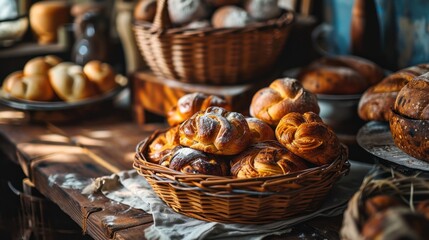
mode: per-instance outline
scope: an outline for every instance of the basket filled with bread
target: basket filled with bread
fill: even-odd
[[[252,115],[246,116],[238,112],[232,112],[228,103],[217,97],[200,93],[191,93],[182,97],[166,116],[169,126],[165,129],[156,131],[137,145],[135,158],[133,166],[149,183],[157,195],[169,206],[177,212],[200,220],[229,223],[261,224],[285,219],[289,217],[311,213],[319,208],[335,183],[349,171],[348,150],[339,140],[335,133],[319,118],[316,97],[307,91],[294,79],[276,79],[269,87],[260,89],[254,96],[254,100],[249,107]],[[279,112],[276,116],[270,111]]]
[[[347,240],[366,239],[364,240],[383,239],[429,239],[429,188],[428,179],[416,176],[406,176],[390,169],[381,168],[366,177],[363,182],[358,192],[356,192],[349,202],[343,218],[343,224],[340,233],[342,239]]]
[[[62,121],[67,119],[67,115],[71,116],[69,110],[77,110],[75,115],[83,116],[88,114],[87,110],[93,109],[99,103],[107,103],[127,85],[127,79],[123,76],[117,73],[110,64],[96,60],[90,61],[83,66],[78,65],[72,62],[64,61],[59,57],[52,55],[34,57],[26,62],[22,69],[11,73],[5,77],[1,87],[1,95],[0,102],[5,105],[13,108],[28,111],[34,120]]]
[[[229,85],[250,82],[271,73],[285,45],[294,16],[292,11],[279,7],[276,0],[225,0],[221,1],[213,0],[187,0],[183,1],[165,0],[140,0],[134,12],[134,20],[133,28],[137,44],[143,57],[153,72],[160,77],[191,83],[222,85]]]

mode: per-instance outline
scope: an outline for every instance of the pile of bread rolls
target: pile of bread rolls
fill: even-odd
[[[340,142],[336,135],[321,119],[318,114],[319,108],[315,95],[305,90],[297,80],[289,78],[275,80],[270,86],[259,90],[253,97],[250,107],[251,116],[245,116],[240,113],[230,111],[231,105],[220,97],[199,93],[191,93],[179,99],[177,105],[170,110],[167,115],[167,120],[170,126],[166,131],[154,133],[146,149],[142,150],[148,161],[185,173],[225,176],[232,176],[238,178],[247,178],[262,177],[290,173],[321,165],[329,164],[339,158],[347,158],[347,150]]]
[[[25,64],[23,70],[14,72],[8,75],[3,82],[2,87],[3,92],[15,98],[34,101],[56,101],[60,100],[68,102],[72,102],[96,96],[105,93],[114,89],[117,85],[115,80],[116,74],[113,68],[109,64],[94,60],[87,63],[83,67],[71,62],[65,62],[61,59],[52,55],[34,57]]]
[[[360,100],[358,110],[358,114],[363,120],[389,122],[392,135],[396,146],[412,157],[429,162],[429,96],[429,64],[420,64],[418,65],[409,67],[398,71],[386,77],[379,83],[365,91]]]
[[[174,27],[197,28],[213,27],[216,28],[223,28],[244,27],[252,23],[265,21],[279,17],[285,10],[278,4],[278,0],[180,0],[166,0],[168,3],[168,11],[171,22]],[[134,18],[137,20],[152,22],[156,14],[157,0],[140,0],[137,4],[134,10]]]
[[[408,205],[414,203],[406,203],[400,198],[396,196],[381,194],[373,196],[369,197],[363,201],[363,221],[361,231],[362,239],[374,240],[377,239],[429,239],[429,200],[422,201],[411,207]]]

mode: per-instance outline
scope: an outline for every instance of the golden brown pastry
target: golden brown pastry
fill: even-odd
[[[167,112],[167,120],[170,126],[174,126],[180,124],[191,117],[194,114],[199,111],[205,111],[208,107],[212,106],[216,106],[221,107],[229,111],[231,110],[231,106],[227,101],[220,97],[212,95],[208,95],[203,93],[195,92],[197,93],[192,93],[184,95],[177,101],[177,105],[173,106],[171,110]]]
[[[25,76],[36,75],[48,75],[48,73],[49,69],[63,61],[60,58],[53,55],[48,55],[46,56],[42,56],[31,59],[25,64],[23,69],[23,73]]]
[[[52,86],[55,92],[62,100],[67,101],[75,101],[80,100],[94,96],[98,94],[97,88],[92,82],[88,80],[83,72],[82,67],[73,63],[69,62],[64,62],[57,65],[49,70],[49,79]]]
[[[379,82],[383,77],[383,70],[377,65],[369,60],[354,56],[336,56],[334,57],[325,57],[317,59],[299,73],[297,77],[305,88],[313,93],[322,94],[356,94],[364,92],[369,87]]]
[[[305,160],[297,156],[288,150],[286,148],[276,141],[266,141],[251,145],[243,152],[235,157],[231,162],[231,174],[239,178],[246,178],[263,177],[290,173],[306,169],[307,167]]]
[[[201,111],[196,113],[190,118],[181,124],[179,128],[180,140],[180,144],[186,146],[209,153],[224,155],[232,155],[237,154],[244,150],[249,145],[252,136],[249,127],[245,118],[242,114],[235,112],[230,112],[220,107],[210,107],[205,111]]]
[[[258,118],[271,125],[276,126],[282,117],[288,113],[293,112],[297,112],[302,113],[310,111],[318,114],[320,110],[318,104],[316,95],[304,89],[300,83],[295,79],[287,78],[279,79],[272,82],[269,87],[261,89],[253,96],[250,107],[250,115],[254,117]]]
[[[148,148],[148,159],[150,162],[157,163],[161,163],[163,158],[171,152],[173,148],[174,148],[179,145],[179,141],[178,126],[169,129],[165,132],[158,134],[149,145]],[[164,162],[167,163],[169,162]],[[161,164],[164,165],[166,164]]]
[[[16,72],[12,73],[6,77],[4,82],[2,86],[3,91],[10,94],[10,96],[17,98],[26,100],[39,101],[47,101],[52,100],[55,96],[54,92],[52,88],[46,75],[38,75],[24,76],[20,70]]]
[[[395,145],[400,149],[409,155],[421,160],[429,162],[429,142],[428,138],[429,134],[429,82],[429,72],[408,82],[399,92],[394,105],[394,109],[389,120],[390,128],[394,141]]]
[[[369,198],[365,201],[364,205],[365,209],[365,212],[368,217],[372,216],[380,212],[382,212],[392,207],[404,206],[404,203],[397,199],[397,198],[390,195],[381,194]]]
[[[218,156],[187,147],[177,147],[172,151],[168,157],[168,160],[163,161],[169,161],[169,168],[178,171],[185,173],[196,174],[200,174],[220,176],[225,176],[229,175],[229,167],[227,162],[221,158],[223,156]]]
[[[281,119],[275,131],[276,137],[279,142],[289,150],[295,154],[316,165],[321,165],[328,164],[332,162],[343,153],[342,147],[338,138],[334,132],[324,123],[318,115],[312,112],[308,112],[303,114],[294,112],[286,115]]]
[[[250,117],[246,117],[246,120],[249,126],[252,135],[251,142],[252,143],[257,143],[269,140],[275,140],[275,136],[274,131],[271,127],[271,126],[261,120],[257,118]]]
[[[115,79],[116,74],[113,68],[110,64],[101,62],[101,61],[96,60],[92,60],[85,64],[83,68],[83,72],[86,76],[88,80],[94,83],[102,93],[107,92],[113,89],[117,86]]]
[[[389,121],[391,109],[392,109],[399,91],[411,80],[425,73],[429,72],[429,64],[420,64],[420,65],[409,67],[396,72],[386,77],[379,83],[366,90],[359,101],[358,112],[360,118],[366,121]]]

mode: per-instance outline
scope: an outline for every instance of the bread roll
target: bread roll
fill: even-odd
[[[113,89],[118,85],[115,81],[116,74],[114,70],[110,64],[101,62],[101,61],[96,60],[92,60],[85,64],[83,68],[83,72],[86,76],[88,80],[94,83],[100,91],[100,92],[104,93],[109,91]]]
[[[229,28],[244,27],[251,22],[251,19],[247,12],[243,9],[237,6],[234,6],[230,5],[228,6],[224,6],[217,9],[212,16],[211,22],[213,27],[218,28]]]
[[[254,117],[258,118],[275,127],[283,116],[291,112],[297,112],[302,113],[310,111],[318,114],[320,110],[318,104],[316,95],[304,89],[300,83],[295,79],[287,78],[278,79],[271,83],[269,87],[261,89],[253,96],[250,107],[250,115]]]
[[[218,156],[187,147],[176,147],[166,161],[169,161],[169,168],[178,171],[185,173],[196,174],[200,174],[220,176],[225,176],[229,175],[229,168],[227,162]]]
[[[24,66],[23,70],[23,74],[27,76],[34,75],[47,75],[50,68],[62,62],[62,59],[53,55],[48,55],[46,56],[36,57],[29,60]]]
[[[170,126],[174,126],[180,124],[191,117],[194,114],[199,111],[205,111],[208,107],[212,106],[216,106],[221,107],[229,111],[231,110],[231,106],[227,101],[220,97],[197,92],[196,93],[192,93],[184,95],[177,101],[177,105],[173,106],[171,110],[167,112],[167,120]]]
[[[279,142],[289,150],[295,154],[316,165],[322,165],[331,163],[343,153],[343,150],[339,140],[335,133],[324,123],[318,115],[312,112],[308,112],[303,114],[295,112],[293,112],[284,116],[280,121],[275,131],[276,137]]]
[[[236,112],[231,112],[219,107],[210,107],[205,111],[201,111],[196,113],[190,118],[181,124],[179,128],[180,140],[180,144],[186,146],[209,153],[224,155],[233,155],[241,152],[249,145],[251,138],[251,133],[245,117],[241,114]]]
[[[250,16],[258,21],[265,21],[271,19],[276,18],[280,16],[282,12],[282,10],[278,5],[278,0],[246,0],[245,3],[244,8]]]
[[[157,1],[155,0],[139,0],[136,5],[134,9],[133,14],[135,20],[151,22],[153,21],[156,13]]]
[[[395,112],[412,119],[423,120],[429,120],[429,73],[426,73],[408,82],[399,92],[394,105]]]
[[[178,126],[169,129],[165,132],[161,133],[158,134],[149,145],[148,148],[148,160],[151,162],[160,164],[160,163],[164,161],[162,160],[166,155],[170,154],[173,149],[177,146],[180,145],[179,142]],[[167,161],[162,164],[162,165],[166,165]]]
[[[239,178],[248,178],[263,177],[290,173],[306,169],[307,167],[305,161],[288,150],[276,141],[267,141],[254,144],[250,146],[243,152],[235,157],[231,162],[231,174]]]
[[[317,59],[299,73],[297,77],[305,88],[313,93],[324,94],[358,94],[364,92],[369,87],[379,82],[383,77],[383,70],[376,64],[368,60],[354,56],[337,56],[335,57],[325,57]]]
[[[209,15],[209,10],[207,6],[204,1],[200,0],[168,0],[168,10],[171,22],[176,25],[184,25],[196,20],[200,20],[205,18]]]
[[[249,126],[250,131],[252,136],[251,141],[251,143],[257,143],[270,140],[275,140],[275,136],[274,131],[271,127],[271,126],[261,120],[257,118],[250,117],[246,117],[246,120]]]
[[[88,80],[83,72],[82,67],[76,64],[69,62],[64,62],[57,65],[49,70],[49,79],[52,86],[55,92],[62,100],[67,101],[76,101],[80,100],[94,96],[98,94],[96,87],[92,82]]]
[[[359,101],[358,112],[360,118],[366,121],[389,121],[391,109],[393,108],[399,91],[411,80],[429,71],[429,64],[422,64],[403,69],[388,76],[379,83],[366,90]]]
[[[25,76],[21,71],[17,71],[7,76],[3,84],[2,89],[13,97],[26,100],[39,101],[48,101],[52,100],[55,96],[54,92],[52,88],[46,75],[35,75]]]

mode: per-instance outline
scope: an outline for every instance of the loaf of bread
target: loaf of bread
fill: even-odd
[[[231,162],[231,174],[238,178],[248,178],[263,177],[290,173],[302,170],[308,168],[305,161],[288,150],[286,148],[276,141],[266,141],[251,145],[250,147],[243,152],[235,157]]]
[[[429,142],[428,138],[429,134],[429,82],[429,73],[426,73],[410,81],[399,91],[389,120],[390,128],[395,145],[400,149],[409,155],[421,160],[429,162]]]
[[[381,81],[384,75],[383,70],[376,64],[368,60],[354,56],[336,56],[334,57],[324,57],[317,59],[299,73],[297,77],[304,87],[306,89],[313,93],[322,94],[334,94],[338,95],[345,94],[358,94],[363,92],[371,86]]]
[[[158,163],[162,165],[166,165],[165,164],[161,164],[161,162],[168,163],[168,161],[163,161],[163,158],[167,155],[171,153],[172,149],[181,144],[179,142],[178,126],[175,127],[170,128],[166,131],[158,134],[149,145],[148,148],[148,159],[149,161],[154,163]]]
[[[359,101],[358,112],[360,118],[366,121],[389,121],[391,110],[393,107],[399,91],[411,80],[425,73],[429,72],[429,64],[420,64],[420,65],[409,67],[396,72],[386,77],[382,81],[366,90]]]
[[[275,140],[275,136],[274,131],[271,127],[271,126],[261,120],[257,118],[251,117],[246,117],[246,120],[249,126],[250,131],[252,136],[251,139],[251,143],[257,143],[270,140]]]
[[[214,95],[210,95],[198,92],[191,93],[183,96],[177,101],[177,105],[173,106],[171,110],[167,112],[167,121],[171,127],[180,124],[191,117],[194,114],[199,111],[205,111],[208,107],[212,106],[216,106],[221,107],[229,111],[232,109],[229,103],[221,97],[216,96]]]
[[[308,91],[295,79],[287,78],[279,79],[272,82],[269,87],[260,89],[259,91],[255,93],[252,99],[250,107],[250,115],[260,119],[269,124],[275,127],[283,116],[291,112],[296,112],[303,113],[311,111],[318,114],[320,110],[319,107],[316,95]]]
[[[307,112],[303,114],[301,113],[293,112],[283,116],[275,130],[276,137],[279,142],[289,150],[295,154],[316,165],[320,165],[329,164],[342,155],[344,150],[337,136],[322,120],[318,115],[312,112]]]
[[[92,82],[88,80],[83,71],[82,67],[76,64],[69,62],[62,62],[49,70],[49,78],[51,85],[58,97],[65,101],[71,101],[69,102],[85,99],[97,95],[98,93],[96,85]]]
[[[13,97],[26,100],[39,101],[47,101],[52,100],[55,96],[54,92],[51,86],[47,75],[41,75],[43,74],[25,76],[22,71],[18,71],[10,74],[6,77],[3,83],[2,87],[3,91],[9,94]]]
[[[177,171],[189,174],[200,174],[220,176],[225,176],[229,175],[229,167],[227,161],[220,156],[218,156],[187,147],[180,147],[173,148],[173,150],[169,156],[162,161],[169,161],[169,168]]]
[[[102,62],[98,60],[92,60],[85,64],[83,68],[83,72],[89,81],[93,82],[101,93],[105,93],[117,87],[117,84],[115,80],[116,74],[113,68],[110,64]]]
[[[252,136],[249,127],[245,118],[243,115],[237,112],[230,112],[220,107],[210,107],[205,111],[200,111],[196,113],[190,118],[181,124],[179,128],[180,140],[181,145],[189,147],[209,153],[224,155],[232,155],[237,154],[244,150],[249,145]]]

